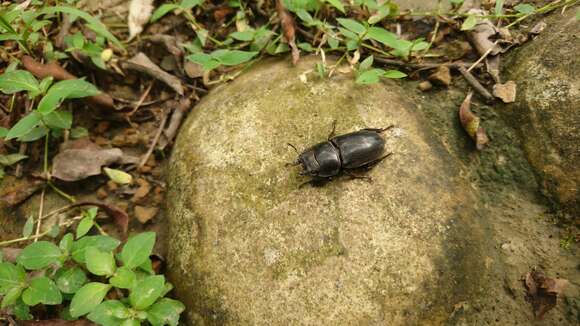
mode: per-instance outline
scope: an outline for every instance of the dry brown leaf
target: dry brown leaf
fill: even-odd
[[[439,66],[435,72],[428,77],[429,80],[436,84],[442,85],[448,87],[451,83],[452,79],[451,75],[450,70],[447,66],[442,65],[440,66]]]
[[[538,319],[542,319],[546,312],[547,312],[556,306],[558,296],[563,294],[563,289],[567,286],[568,281],[564,279],[555,279],[547,277],[541,270],[533,270],[527,273],[523,279],[526,290],[526,300],[532,304],[534,314]]]
[[[180,79],[170,74],[163,70],[149,59],[143,52],[138,52],[134,57],[123,63],[123,68],[128,69],[135,70],[146,74],[150,76],[163,82],[174,90],[180,95],[183,95],[184,90]]]
[[[467,133],[475,142],[477,150],[482,150],[489,141],[484,129],[480,125],[480,118],[478,117],[470,110],[471,100],[473,92],[469,92],[461,105],[459,109],[459,118],[462,126]]]
[[[283,6],[282,0],[278,0],[276,3],[276,6],[285,41],[287,42],[291,49],[292,55],[292,61],[295,66],[298,62],[300,57],[300,53],[295,43],[295,22],[293,17],[287,9]]]
[[[150,183],[143,179],[140,178],[136,180],[136,182],[139,186],[135,192],[131,200],[133,202],[138,202],[142,199],[146,197],[149,193],[151,189]]]
[[[128,24],[129,32],[129,36],[128,40],[132,39],[143,31],[143,27],[148,21],[151,16],[153,9],[153,0],[131,0],[129,5]]]
[[[158,213],[159,209],[158,207],[153,207],[135,206],[134,210],[135,216],[140,223],[144,224],[153,218]]]
[[[516,90],[517,86],[515,82],[513,81],[509,81],[503,84],[495,84],[493,87],[493,95],[499,98],[505,103],[511,103],[515,102],[516,96]]]
[[[101,202],[87,201],[83,201],[85,202],[80,202],[73,205],[70,207],[93,206],[97,206],[113,219],[114,223],[119,227],[124,235],[126,235],[128,230],[129,217],[127,213],[121,208],[112,204]]]
[[[21,248],[13,248],[7,247],[9,248],[2,248],[1,247],[0,252],[4,261],[14,263],[22,250]]]
[[[0,202],[4,205],[9,207],[17,205],[21,203],[27,199],[31,196],[37,191],[41,189],[45,182],[44,180],[33,178],[17,179],[9,183],[6,176],[3,182],[3,186],[0,192]]]
[[[185,60],[184,65],[184,70],[186,74],[189,78],[198,78],[203,76],[204,72],[203,68],[200,64],[192,62],[188,60]]]
[[[64,181],[75,181],[84,179],[88,177],[101,174],[101,167],[122,162],[123,158],[123,152],[118,148],[105,149],[101,148],[96,145],[91,143],[93,145],[88,145],[84,148],[67,148],[61,151],[54,157],[53,164],[52,175],[57,178]]]

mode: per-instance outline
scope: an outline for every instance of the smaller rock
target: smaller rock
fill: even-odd
[[[450,69],[446,66],[439,66],[435,72],[428,77],[429,81],[439,85],[446,86],[446,87],[450,85],[452,80],[451,78]]]
[[[432,89],[432,85],[431,82],[427,81],[423,81],[419,83],[418,88],[420,90],[424,92],[428,91]]]
[[[186,75],[190,78],[195,78],[202,77],[204,72],[204,71],[201,65],[190,61],[186,60],[184,64],[184,68]]]
[[[160,208],[154,207],[146,207],[138,205],[134,207],[134,212],[135,216],[140,223],[144,224],[153,218],[158,213],[159,209]]]

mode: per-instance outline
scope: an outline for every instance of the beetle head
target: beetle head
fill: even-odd
[[[297,162],[301,165],[303,169],[300,173],[300,175],[306,175],[317,176],[320,167],[315,157],[314,153],[314,149],[308,149],[300,154]]]

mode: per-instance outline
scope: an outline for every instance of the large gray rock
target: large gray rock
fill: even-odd
[[[580,81],[580,41],[580,24],[575,18],[575,10],[569,10],[564,16],[557,12],[546,20],[548,27],[536,38],[511,55],[505,65],[507,78],[516,81],[518,86],[517,102],[506,107],[502,112],[512,126],[520,131],[528,159],[543,180],[542,184],[548,195],[574,215],[580,216]]]
[[[295,69],[284,62],[270,62],[259,65],[230,84],[215,89],[197,105],[182,128],[170,163],[168,205],[170,222],[169,269],[180,298],[188,305],[187,318],[191,324],[206,325],[401,325],[443,322],[449,315],[454,305],[478,286],[478,270],[484,266],[475,244],[466,250],[464,243],[473,243],[467,222],[473,214],[469,189],[459,178],[458,168],[415,110],[415,105],[406,99],[402,89],[394,82],[364,87],[354,85],[350,76],[301,82],[298,76],[313,67],[313,59],[304,59]],[[326,139],[334,119],[338,121],[337,132],[344,133],[367,127],[383,127],[394,123],[397,127],[387,134],[387,151],[395,153],[369,172],[372,182],[340,178],[322,187],[297,187],[306,179],[298,176],[298,169],[284,166],[296,159],[296,153],[285,144],[289,142],[300,148]],[[460,229],[461,237],[453,236]]]

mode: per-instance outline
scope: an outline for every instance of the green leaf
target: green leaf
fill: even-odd
[[[405,73],[395,70],[387,70],[383,75],[383,77],[387,78],[396,79],[403,78],[407,76]]]
[[[83,127],[76,127],[70,130],[70,137],[74,139],[82,138],[83,137],[87,137],[89,134],[87,129]]]
[[[6,137],[6,136],[8,133],[8,129],[3,127],[0,127],[0,138],[2,138]]]
[[[71,301],[70,306],[70,313],[73,318],[77,318],[93,311],[102,301],[110,289],[111,285],[96,282],[92,282],[85,285],[77,291]]]
[[[179,301],[166,298],[162,298],[157,302],[150,307],[147,311],[147,320],[154,326],[160,326],[164,325],[177,326],[179,321],[179,315],[185,310],[185,306]]]
[[[79,223],[76,230],[76,238],[78,239],[87,234],[89,230],[93,227],[94,223],[94,218],[90,217],[84,217]]]
[[[0,308],[3,309],[16,303],[17,301],[21,296],[23,289],[22,287],[15,287],[11,289],[4,295],[4,296],[0,305]]]
[[[34,111],[29,114],[20,120],[11,128],[6,136],[6,140],[17,138],[23,136],[27,134],[35,128],[41,121],[42,115],[35,111]]]
[[[503,11],[503,8],[505,0],[496,0],[495,3],[495,11],[494,9],[495,15],[501,15]]]
[[[516,11],[522,14],[530,14],[534,12],[536,10],[534,6],[530,4],[519,4],[514,7],[514,8]]]
[[[472,15],[470,16],[468,16],[466,20],[463,23],[461,27],[461,30],[470,30],[474,28],[478,21],[477,17]]]
[[[118,268],[114,276],[109,279],[110,284],[117,288],[126,289],[130,289],[134,287],[137,278],[135,273],[128,267],[123,266]]]
[[[155,302],[160,296],[164,288],[165,279],[164,279],[163,275],[155,275],[146,277],[142,280],[134,287],[130,293],[129,298],[130,303],[135,309],[139,310],[143,310],[147,308]]]
[[[229,36],[237,40],[242,41],[252,41],[254,37],[255,32],[252,30],[245,30],[247,31],[237,32],[231,33]]]
[[[358,75],[356,82],[358,84],[364,85],[373,84],[379,82],[380,78],[384,73],[384,70],[376,68],[375,69],[371,69],[364,72]]]
[[[14,288],[22,287],[26,279],[26,275],[24,269],[20,266],[11,263],[5,262],[0,264],[0,294],[5,294]]]
[[[400,48],[400,41],[397,36],[393,33],[388,31],[383,28],[377,27],[370,27],[366,35],[366,37],[370,38],[392,48]]]
[[[327,2],[344,14],[345,12],[344,6],[340,0],[325,0],[325,2]]]
[[[17,258],[17,263],[29,270],[36,270],[44,268],[52,264],[57,263],[62,256],[62,253],[58,247],[54,243],[46,241],[39,241],[31,244],[24,248]]]
[[[364,60],[360,63],[359,68],[361,70],[367,70],[372,67],[373,61],[374,59],[372,55],[370,55]]]
[[[44,116],[42,119],[46,126],[52,129],[70,129],[72,126],[72,121],[73,119],[71,111],[60,110],[56,110]]]
[[[100,276],[111,276],[115,272],[116,266],[115,259],[112,252],[104,252],[94,247],[89,247],[86,251],[85,255],[86,265],[87,268],[92,274]]]
[[[27,305],[23,302],[22,298],[19,298],[16,302],[12,309],[13,312],[16,317],[16,319],[21,320],[32,320],[34,317],[30,314],[30,310],[28,305]]]
[[[90,320],[97,324],[104,326],[116,326],[121,324],[124,318],[116,317],[120,315],[123,315],[122,311],[128,311],[127,307],[121,302],[117,300],[108,300],[99,304],[86,318]]]
[[[24,238],[26,238],[30,236],[32,234],[34,225],[34,220],[33,216],[30,216],[27,220],[23,228],[23,230],[22,234]]]
[[[209,55],[213,58],[222,64],[228,66],[234,66],[248,61],[258,54],[258,52],[251,52],[236,50],[216,50]]]
[[[103,251],[108,252],[112,252],[120,243],[120,241],[108,236],[99,235],[95,236],[86,236],[74,242],[72,248],[71,253],[73,260],[80,264],[85,263],[85,254],[86,250],[90,247],[95,247]]]
[[[14,164],[22,160],[27,158],[28,156],[22,154],[16,153],[14,154],[0,155],[0,165],[7,166],[13,165]]]
[[[47,76],[49,77],[45,77],[40,83],[39,87],[42,93],[46,93],[51,85],[52,85],[53,81],[54,78],[51,76]]]
[[[207,71],[213,70],[221,65],[220,62],[213,58],[208,54],[202,53],[196,53],[185,57],[189,60],[195,63],[202,65],[203,69]]]
[[[76,293],[88,280],[83,270],[76,266],[66,269],[62,269],[57,273],[56,278],[56,284],[60,291],[64,293],[71,294]]]
[[[204,0],[182,0],[180,4],[178,5],[183,9],[191,9],[198,5],[202,4]]]
[[[148,259],[151,254],[156,238],[156,234],[153,232],[144,232],[130,238],[125,245],[124,245],[120,255],[120,259],[123,263],[123,266],[133,269],[142,264]]]
[[[70,253],[71,252],[74,239],[74,237],[72,233],[68,233],[64,235],[59,244],[59,248],[64,252],[66,253]]]
[[[104,37],[119,48],[124,49],[123,45],[113,34],[109,32],[107,28],[100,20],[81,10],[77,9],[73,7],[63,6],[46,6],[40,10],[38,14],[47,14],[62,13],[66,13],[73,16],[77,16],[83,19],[87,22],[86,26],[91,29],[98,34]]]
[[[154,22],[158,20],[170,12],[176,9],[180,9],[178,5],[169,3],[170,4],[163,4],[156,9],[151,16],[150,21],[150,22]]]
[[[24,142],[29,142],[37,140],[45,136],[49,131],[50,130],[42,125],[40,125],[35,127],[29,132],[22,136],[17,138],[19,141]]]
[[[98,95],[100,92],[94,85],[81,79],[73,79],[71,80],[65,80],[55,83],[48,91],[38,104],[37,111],[46,116],[57,108],[64,99],[68,99],[79,98]]]
[[[15,71],[6,72],[0,76],[0,91],[6,94],[11,94],[22,91],[27,91],[36,95],[41,92],[39,84],[37,80],[30,72],[22,70],[13,70]]]
[[[104,167],[103,169],[106,175],[114,182],[121,185],[127,184],[131,184],[133,180],[131,175],[121,170]]]
[[[120,326],[137,326],[141,325],[140,321],[136,319],[130,318],[129,319],[125,319],[121,324]]]
[[[347,29],[359,35],[360,35],[364,34],[367,30],[367,28],[358,22],[352,19],[343,18],[339,18],[337,19],[338,23]]]
[[[36,305],[40,303],[46,305],[56,305],[62,303],[62,296],[54,281],[44,276],[43,276],[32,279],[30,285],[22,294],[22,298],[25,303],[30,306]]]

